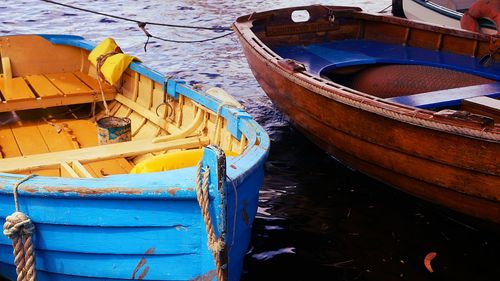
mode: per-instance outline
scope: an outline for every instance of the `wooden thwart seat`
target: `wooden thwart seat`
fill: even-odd
[[[494,99],[489,97],[482,96],[478,97],[470,98],[462,101],[461,109],[467,111],[474,113],[491,117],[496,123],[500,123],[500,100]]]
[[[496,98],[500,97],[500,81],[495,83],[487,84],[457,88],[423,93],[405,96],[402,96],[385,99],[385,100],[410,106],[413,106],[421,108],[431,108],[449,106],[459,106],[462,100],[480,96],[484,96],[492,98]]]
[[[0,104],[0,112],[52,107],[56,106],[86,103],[102,100],[99,85],[97,80],[82,72],[69,72],[65,73],[58,73],[39,75],[29,75],[25,77],[5,78],[0,78],[0,91],[3,97]],[[113,100],[116,95],[116,90],[112,87],[103,83],[103,89],[106,100]]]
[[[151,139],[138,140],[120,143],[64,151],[38,154],[20,157],[0,159],[0,172],[12,172],[12,173],[60,166],[63,163],[71,163],[76,161],[82,164],[110,159],[130,157],[144,154],[152,152],[164,151],[174,149],[185,149],[194,148],[207,145],[209,141],[208,137],[192,137],[184,139],[174,140],[166,142],[153,143]]]

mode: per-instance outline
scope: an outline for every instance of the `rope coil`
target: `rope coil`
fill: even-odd
[[[18,191],[19,186],[26,181],[36,176],[34,173],[21,179],[14,185],[13,192],[16,211],[9,216],[7,216],[4,225],[3,234],[12,240],[14,258],[14,262],[16,266],[17,281],[36,281],[35,258],[35,254],[32,240],[32,236],[36,228],[30,218],[19,210]]]
[[[201,209],[208,237],[208,247],[212,253],[216,266],[217,280],[221,281],[225,280],[224,275],[222,268],[220,256],[222,250],[224,249],[225,245],[224,241],[221,239],[216,237],[214,230],[212,221],[209,210],[209,197],[208,190],[210,170],[209,168],[203,168],[200,160],[197,170],[196,183],[196,189],[197,199]]]

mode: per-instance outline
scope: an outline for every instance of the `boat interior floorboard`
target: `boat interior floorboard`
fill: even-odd
[[[96,124],[88,120],[81,120],[76,120],[18,121],[14,123],[0,127],[0,146],[2,158],[7,158],[70,150],[75,149],[91,147],[98,145]],[[122,174],[129,173],[133,166],[128,160],[122,157],[112,159],[100,160],[82,165],[87,173],[83,172],[86,176],[99,177],[115,174]],[[37,174],[41,174],[49,176],[61,176],[60,169],[42,169],[36,171]],[[25,173],[35,172],[30,170]]]

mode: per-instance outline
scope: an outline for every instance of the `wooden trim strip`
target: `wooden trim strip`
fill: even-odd
[[[61,176],[64,177],[75,178],[79,178],[78,174],[66,163],[64,161],[62,164],[61,162],[60,168]]]
[[[3,77],[6,79],[12,79],[12,71],[10,59],[9,57],[2,57],[1,60],[2,67],[3,73]]]
[[[163,118],[157,116],[154,112],[139,104],[135,102],[121,94],[115,96],[115,100],[124,105],[132,110],[161,128],[171,133],[177,134],[182,132],[176,127],[172,124],[168,122]]]
[[[194,118],[192,123],[185,129],[177,134],[173,135],[161,136],[157,137],[152,140],[155,143],[170,141],[175,140],[182,138],[184,138],[188,136],[197,130],[202,124],[205,116],[204,111],[198,108],[198,110]]]
[[[71,164],[71,167],[77,175],[78,177],[83,178],[94,178],[90,172],[78,161],[73,161],[69,164]]]
[[[80,163],[84,163],[121,157],[129,157],[158,151],[162,151],[174,149],[188,149],[206,145],[210,142],[208,137],[192,137],[186,139],[174,140],[167,142],[153,143],[151,139],[139,140],[79,149],[75,150],[47,153],[37,154],[29,156],[0,159],[0,171],[13,173],[28,170],[33,170],[60,165],[60,163],[65,162],[79,161]]]
[[[12,111],[32,109],[54,107],[58,106],[67,105],[89,103],[94,101],[102,101],[101,95],[94,96],[89,94],[90,95],[77,95],[69,97],[67,96],[56,96],[48,97],[41,99],[39,98],[26,101],[27,100],[2,102],[0,104],[0,112],[7,112]],[[106,93],[105,96],[106,100],[114,100],[117,93]]]

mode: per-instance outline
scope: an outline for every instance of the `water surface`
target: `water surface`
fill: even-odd
[[[318,149],[292,128],[264,94],[251,74],[236,37],[232,35],[216,41],[196,44],[180,44],[151,40],[145,53],[144,49],[145,35],[135,24],[56,6],[39,1],[2,0],[0,4],[0,34],[59,33],[79,35],[97,42],[107,37],[113,37],[125,52],[135,55],[152,68],[207,89],[214,86],[222,87],[242,101],[254,118],[266,128],[272,139],[271,153],[267,165],[265,182],[261,191],[258,215],[255,221],[251,247],[246,256],[243,280],[499,280],[500,242],[499,235],[478,223],[401,193],[344,167]],[[293,0],[196,1],[192,0],[175,1],[151,0],[132,1],[104,0],[74,1],[60,0],[64,3],[144,21],[210,26],[229,26],[237,17],[251,12],[298,5],[318,4],[318,1]],[[196,40],[222,35],[213,31],[200,31],[148,26],[149,31],[154,35],[174,40]],[[391,1],[329,1],[322,4],[355,5],[372,12],[380,11],[389,5]],[[433,260],[434,273],[427,272],[422,261],[428,252],[437,252],[437,257]]]

